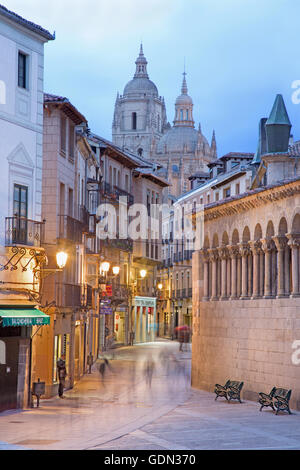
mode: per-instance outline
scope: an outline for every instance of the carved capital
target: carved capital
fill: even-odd
[[[210,249],[208,250],[209,256],[210,261],[214,262],[218,260],[219,258],[218,250],[216,249]]]
[[[249,245],[246,243],[241,243],[237,246],[239,246],[240,255],[243,257],[245,257],[251,254],[251,251]]]
[[[296,233],[291,233],[286,235],[287,239],[288,237],[288,244],[292,249],[292,247],[297,248],[300,246],[300,234]]]
[[[271,238],[269,239],[265,238],[267,239],[261,239],[262,251],[263,249],[264,253],[271,253],[274,249],[274,243],[272,239]]]
[[[250,248],[252,252],[254,255],[258,255],[262,253],[263,252],[262,247],[261,241],[259,240],[254,240],[256,241],[251,241],[249,242]]]
[[[204,262],[209,262],[210,258],[210,257],[209,253],[207,249],[203,249],[201,250],[200,251],[200,252]]]
[[[272,239],[274,242],[278,251],[282,251],[285,250],[288,241],[286,237],[284,236],[276,236],[272,237]]]
[[[240,251],[238,246],[236,245],[231,245],[229,246],[228,247],[228,251],[231,258],[236,258],[240,255]]]
[[[226,260],[230,257],[229,256],[228,250],[226,246],[222,246],[218,248],[219,258],[222,260]]]

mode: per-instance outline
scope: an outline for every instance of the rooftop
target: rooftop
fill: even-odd
[[[55,34],[52,35],[50,32],[38,25],[30,21],[25,19],[19,15],[9,10],[4,6],[0,4],[0,16],[2,16],[28,29],[33,32],[38,34],[47,40],[54,40],[55,38]]]

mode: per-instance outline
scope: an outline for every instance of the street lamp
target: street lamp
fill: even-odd
[[[118,266],[114,266],[112,269],[113,273],[115,276],[119,275],[120,271],[120,267]]]
[[[147,274],[147,271],[143,269],[141,270],[140,271],[140,275],[143,280],[146,276]]]
[[[66,265],[68,257],[68,254],[62,251],[56,254],[56,258],[57,266],[60,268],[58,269],[63,269]]]
[[[110,263],[108,262],[103,262],[100,267],[100,272],[106,274],[107,274],[108,270],[109,272],[110,267]]]

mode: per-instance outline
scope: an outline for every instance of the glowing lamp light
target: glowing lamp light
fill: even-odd
[[[62,251],[56,254],[56,261],[59,268],[59,269],[63,269],[66,265],[68,257],[68,254]]]
[[[120,271],[120,267],[118,266],[114,266],[112,269],[114,275],[118,275]]]
[[[103,262],[101,265],[101,272],[107,273],[109,271],[110,267],[110,263],[108,262]]]
[[[162,290],[163,286],[162,282],[161,284],[160,282],[157,287],[158,287],[159,290]]]
[[[147,271],[145,270],[141,270],[140,272],[141,278],[145,279],[144,278],[146,277],[147,273]]]

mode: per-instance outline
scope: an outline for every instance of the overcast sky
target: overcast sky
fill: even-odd
[[[282,93],[293,126],[292,131],[295,139],[300,139],[299,113],[300,105],[292,103],[292,83],[300,78],[299,62],[300,44],[299,38],[300,0],[53,0],[46,2],[42,0],[0,0],[8,8],[26,18],[39,24],[51,32],[56,31],[56,40],[47,44],[45,50],[45,91],[65,96],[85,115],[92,130],[110,140],[115,99],[118,90],[122,95],[126,83],[133,77],[141,40],[148,63],[149,78],[157,85],[160,95],[165,97],[168,119],[172,123],[174,116],[174,102],[180,91],[185,56],[188,88],[194,103],[194,118],[197,126],[201,121],[202,130],[210,143],[213,128],[216,132],[219,157],[230,151],[256,152],[259,118],[268,116],[277,93]]]

